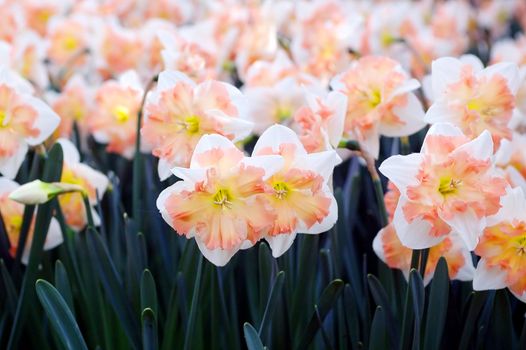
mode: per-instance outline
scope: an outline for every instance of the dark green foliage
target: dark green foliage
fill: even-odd
[[[526,307],[505,290],[494,292],[473,292],[470,282],[449,281],[447,264],[444,259],[439,260],[433,280],[424,288],[422,275],[430,252],[416,251],[408,282],[400,271],[391,270],[374,255],[371,243],[386,216],[378,202],[380,188],[375,189],[368,173],[355,157],[341,165],[334,174],[335,196],[338,202],[339,219],[333,230],[319,235],[298,235],[291,249],[277,259],[273,258],[268,245],[263,241],[253,248],[241,251],[224,267],[218,268],[203,258],[194,241],[178,235],[164,223],[155,206],[157,196],[168,184],[158,182],[154,172],[155,162],[147,155],[135,159],[135,171],[142,183],[140,194],[133,191],[132,163],[106,153],[98,146],[82,157],[110,175],[111,188],[100,201],[99,210],[103,225],[99,228],[89,227],[77,233],[67,226],[56,201],[35,208],[27,207],[28,218],[36,208],[36,234],[27,268],[9,255],[6,239],[0,241],[0,348],[62,349],[74,344],[73,348],[106,349],[340,349],[473,349],[481,347],[525,348],[526,330],[524,315]],[[58,146],[51,149],[46,159],[34,155],[36,174],[18,179],[23,183],[33,176],[52,181],[60,179],[61,150]],[[54,216],[62,228],[65,243],[51,252],[42,252],[45,228]]]

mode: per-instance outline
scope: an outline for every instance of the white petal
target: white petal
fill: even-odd
[[[455,123],[456,119],[449,109],[447,102],[442,99],[438,99],[432,104],[426,113],[424,117],[424,121],[429,124],[442,123]]]
[[[0,177],[0,195],[7,194],[13,191],[19,187],[21,186],[16,182],[9,179],[5,177]]]
[[[468,250],[473,251],[478,243],[486,222],[485,217],[479,219],[475,213],[472,209],[468,208],[465,213],[459,213],[455,214],[452,218],[445,219],[440,215],[440,211],[438,212],[439,216],[453,228],[455,232],[457,232],[464,242]]]
[[[295,132],[289,128],[278,124],[274,124],[274,125],[265,130],[258,140],[255,146],[252,154],[256,155],[260,154],[261,150],[267,148],[269,148],[278,153],[280,145],[285,144],[293,144],[296,146],[295,151],[296,156],[302,155],[307,153],[304,147],[299,138]]]
[[[453,245],[452,249],[460,249],[464,258],[465,263],[459,270],[456,276],[454,276],[454,279],[462,281],[469,281],[473,280],[475,271],[475,267],[474,266],[471,252],[467,249],[462,239],[456,232],[452,232],[449,237]]]
[[[16,176],[20,167],[24,160],[28,150],[28,146],[25,141],[22,140],[21,139],[15,154],[9,157],[0,158],[0,173],[4,176],[10,179],[14,179]]]
[[[343,135],[345,118],[347,109],[348,99],[346,95],[337,91],[331,91],[327,97],[327,104],[334,109],[334,114],[332,118],[328,121],[327,126],[327,131],[330,143],[333,147],[337,148],[339,143],[341,140]]]
[[[441,242],[446,236],[435,237],[430,234],[432,227],[430,223],[421,218],[417,218],[410,223],[405,218],[402,208],[408,200],[408,198],[401,196],[394,215],[393,222],[395,229],[402,244],[407,247],[413,249],[422,249],[429,248]]]
[[[204,243],[197,237],[195,239],[199,249],[205,258],[215,265],[220,267],[226,265],[237,251],[239,250],[239,247],[235,249],[229,250],[224,250],[219,248],[212,250],[208,249]]]
[[[223,136],[216,134],[206,134],[201,137],[194,150],[191,160],[190,164],[190,168],[200,168],[201,166],[197,160],[197,155],[204,153],[209,150],[217,148],[225,150],[230,149],[238,149],[229,139]]]
[[[206,176],[206,169],[192,169],[180,167],[175,167],[171,169],[171,173],[181,179],[192,183],[198,182],[204,180]]]
[[[418,80],[414,79],[410,79],[406,81],[400,86],[391,92],[388,97],[389,99],[415,90],[419,88],[420,84]]]
[[[373,249],[377,256],[384,262],[385,262],[385,257],[382,240],[385,233],[386,228],[385,227],[379,231],[375,237],[373,241]]]
[[[80,162],[80,155],[75,145],[69,140],[64,138],[60,138],[55,142],[59,143],[62,149],[64,162],[69,164],[78,163]]]
[[[143,85],[139,76],[135,70],[129,70],[120,75],[118,81],[120,85],[131,88],[142,93],[143,91]]]
[[[463,63],[459,60],[451,57],[442,57],[432,62],[432,79],[433,95],[435,99],[439,98],[445,91],[448,85],[455,82],[459,80],[462,67]]]
[[[84,178],[90,185],[94,187],[99,197],[102,198],[107,188],[108,188],[109,182],[108,178],[102,173],[96,170],[85,164],[79,163],[71,165],[71,169]],[[95,199],[93,199],[93,204],[97,203]]]
[[[362,141],[360,141],[360,147],[367,151],[374,159],[378,159],[380,146],[380,141],[379,143],[380,136],[378,133],[378,128],[379,127],[375,126],[373,131]]]
[[[486,226],[493,226],[498,224],[502,222],[508,221],[519,220],[519,221],[526,220],[526,200],[525,195],[521,187],[517,187],[513,188],[508,188],[506,193],[500,200],[501,207],[498,212],[494,215],[487,217],[486,222]]]
[[[39,131],[39,135],[35,137],[29,137],[25,138],[25,139],[29,145],[34,146],[42,143],[55,131],[58,126],[60,122],[60,117],[46,104],[42,101],[38,99],[31,96],[24,96],[24,101],[31,106],[37,110],[37,117],[35,121],[34,125]]]
[[[301,230],[298,228],[299,233],[313,234],[317,234],[329,231],[333,227],[337,221],[338,217],[338,209],[337,202],[332,194],[332,193],[327,186],[324,190],[324,194],[331,197],[331,202],[328,215],[319,223],[315,223],[314,225],[309,228]]]
[[[254,126],[253,122],[239,118],[235,118],[227,115],[221,110],[208,110],[206,114],[219,122],[223,131],[227,134],[231,134],[234,136],[232,140],[233,142],[237,142],[242,140],[249,136]]]
[[[157,85],[157,91],[163,91],[171,89],[179,83],[181,82],[195,86],[195,83],[187,76],[183,73],[178,71],[164,71],[159,74]]]
[[[478,263],[474,276],[473,281],[473,289],[477,291],[486,290],[501,289],[507,287],[506,280],[506,271],[501,269],[497,267],[488,267],[484,258],[482,258]]]
[[[453,151],[453,154],[461,152],[467,153],[471,157],[481,160],[488,160],[493,154],[493,141],[491,135],[488,130],[484,130],[478,137],[473,140],[462,145]]]
[[[464,64],[466,64],[470,65],[475,73],[482,71],[484,68],[484,66],[480,59],[476,56],[471,54],[465,54],[460,57],[460,61]]]
[[[420,102],[414,94],[410,93],[407,96],[408,100],[406,105],[399,107],[398,106],[393,109],[393,113],[405,123],[404,125],[387,123],[380,123],[379,128],[380,134],[391,137],[396,137],[410,135],[422,129],[427,124],[424,121],[424,111]]]
[[[272,251],[273,258],[277,258],[284,254],[292,245],[298,233],[294,232],[289,234],[279,234],[275,236],[266,236],[265,239],[268,243]]]
[[[399,189],[402,194],[405,194],[408,186],[414,186],[418,184],[417,174],[424,159],[424,155],[419,153],[414,153],[407,155],[398,155],[392,156],[382,162],[378,170],[391,181]]]
[[[246,166],[252,166],[262,168],[265,170],[265,175],[263,176],[263,180],[269,179],[269,177],[283,169],[284,164],[284,160],[282,156],[276,155],[264,155],[260,156],[245,157],[241,162]]]
[[[301,169],[310,170],[316,173],[321,175],[325,180],[326,183],[330,178],[333,173],[335,166],[339,165],[342,161],[341,159],[335,150],[329,150],[331,151],[326,151],[307,154],[302,156],[298,156],[294,161],[291,167]]]
[[[423,147],[422,145],[421,153],[428,154],[427,147],[427,138],[434,135],[449,136],[462,136],[464,135],[460,129],[450,123],[437,123],[432,125],[429,129],[423,142]]]
[[[56,247],[62,243],[63,242],[63,238],[59,223],[58,222],[55,218],[52,218],[50,224],[46,238],[46,240],[44,246],[44,250],[50,250]]]
[[[158,162],[158,175],[160,179],[160,181],[163,181],[167,179],[172,175],[171,168],[172,168],[165,159],[161,158],[160,158]]]
[[[502,62],[490,66],[483,70],[479,75],[489,77],[497,75],[505,78],[507,82],[508,87],[513,95],[516,93],[521,83],[518,66],[514,63],[508,62]]]

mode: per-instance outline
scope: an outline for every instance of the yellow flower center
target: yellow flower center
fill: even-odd
[[[113,111],[113,114],[115,118],[119,123],[123,123],[127,122],[130,118],[130,112],[128,108],[124,106],[120,105],[119,105],[115,107]]]
[[[458,189],[461,185],[462,184],[462,180],[456,180],[450,177],[442,177],[440,180],[438,191],[444,196],[457,193]]]
[[[9,230],[14,233],[20,231],[22,225],[22,221],[23,221],[22,215],[13,215],[15,216],[11,216],[9,221],[8,226]]]
[[[66,36],[68,37],[64,38],[63,45],[64,48],[69,51],[75,50],[77,48],[78,44],[77,40],[72,36]]]
[[[232,202],[233,198],[229,191],[226,189],[219,189],[213,197],[213,204],[221,208],[222,209],[231,209],[232,207]]]
[[[194,115],[187,117],[184,120],[184,128],[189,134],[193,134],[198,133],[200,124],[198,116]]]
[[[526,257],[526,234],[522,236],[520,236],[514,240],[514,247],[515,247],[517,251],[517,255],[520,256]]]
[[[0,110],[0,128],[7,126],[7,122],[6,117],[7,117],[5,111]]]
[[[395,36],[393,36],[389,31],[385,31],[381,34],[380,39],[380,41],[383,47],[387,47],[391,45],[398,40],[397,39]]]
[[[282,182],[278,182],[273,185],[274,193],[274,194],[276,198],[281,200],[287,198],[290,192],[290,188],[286,183]]]
[[[275,111],[276,120],[280,123],[288,119],[292,116],[292,109],[288,106],[278,106],[278,107]]]
[[[369,96],[369,103],[372,109],[373,108],[374,108],[380,104],[382,99],[380,90],[378,89],[373,89]]]

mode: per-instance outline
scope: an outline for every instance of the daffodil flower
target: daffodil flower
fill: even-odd
[[[257,196],[264,198],[275,212],[276,216],[266,233],[265,237],[271,248],[274,257],[279,257],[292,245],[297,233],[317,234],[327,231],[335,224],[338,215],[337,204],[329,184],[334,167],[342,161],[334,150],[308,154],[294,131],[282,125],[274,125],[262,134],[254,148],[253,156],[271,155],[273,154],[282,156],[285,162],[283,167],[265,181],[268,188],[266,192]]]
[[[161,193],[157,201],[157,206],[166,222],[181,235],[195,239],[200,250],[207,259],[217,266],[224,266],[238,250],[250,247],[260,239],[262,234],[274,221],[276,215],[263,198],[256,195],[266,192],[265,181],[283,167],[283,160],[281,156],[275,155],[247,157],[226,137],[218,135],[204,135],[197,144],[188,168],[174,167],[171,171],[182,180],[167,188]]]
[[[486,224],[486,217],[496,214],[500,207],[500,199],[505,193],[507,182],[496,170],[492,162],[493,144],[490,133],[485,131],[475,139],[471,141],[455,126],[445,123],[432,125],[425,139],[421,152],[405,156],[399,155],[390,157],[381,164],[379,170],[394,183],[402,195],[395,210],[393,222],[402,244],[413,249],[429,248],[439,243],[454,231],[458,233],[470,251],[478,244],[479,236]]]
[[[241,118],[245,115],[245,104],[244,97],[238,89],[226,83],[210,80],[197,84],[181,72],[169,71],[164,71],[159,76],[157,88],[148,96],[145,106],[145,118],[141,133],[146,144],[153,149],[153,154],[160,158],[158,172],[162,181],[170,176],[170,169],[175,166],[188,167],[193,151],[201,137],[206,134],[217,134],[222,135],[235,142],[239,141],[248,136],[253,124]]]
[[[483,232],[480,241],[474,252],[481,257],[476,269],[473,284],[474,290],[482,290],[508,288],[517,298],[526,303],[526,198],[521,188],[517,187],[509,190],[507,194],[501,200],[502,207],[495,215],[487,218],[487,227]]]

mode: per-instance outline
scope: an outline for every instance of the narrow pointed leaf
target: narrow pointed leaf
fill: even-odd
[[[335,305],[340,295],[343,290],[344,284],[342,280],[337,279],[333,281],[325,288],[320,297],[317,306],[320,320],[323,321]],[[296,349],[306,349],[314,338],[319,328],[318,314],[314,311],[308,324],[304,331],[299,345]]]
[[[157,321],[155,314],[151,308],[145,308],[142,313],[142,338],[143,350],[154,350],[158,349]]]
[[[386,319],[385,314],[381,306],[378,306],[374,315],[371,328],[369,350],[383,350],[389,348],[388,336],[386,324]]]
[[[141,309],[144,310],[148,308],[152,311],[157,319],[158,309],[158,301],[157,296],[156,285],[153,277],[149,269],[145,269],[142,275],[141,280],[140,292],[141,294]]]
[[[64,299],[56,289],[49,283],[43,280],[38,280],[36,283],[36,291],[39,299],[47,315],[53,329],[66,349],[77,350],[88,349],[72,313]]]
[[[449,294],[449,282],[447,262],[442,256],[437,265],[436,270],[431,285],[427,313],[425,330],[424,349],[437,350],[440,348],[441,341],[446,320]]]
[[[73,315],[75,315],[74,310],[73,298],[71,290],[71,286],[69,280],[66,269],[60,260],[57,260],[55,264],[55,285],[58,292],[59,292],[66,302]]]
[[[389,300],[387,294],[384,289],[380,282],[376,277],[372,275],[368,275],[368,282],[371,293],[377,305],[382,307],[381,311],[383,316],[387,321],[387,330],[389,333],[389,337],[391,338],[392,344],[399,344],[399,330],[398,325],[395,320],[394,314]]]
[[[99,278],[104,288],[105,293],[117,316],[123,329],[128,337],[131,346],[138,349],[140,346],[139,327],[129,302],[124,291],[123,284],[120,280],[115,268],[107,251],[104,246],[98,233],[91,228],[86,232],[88,244],[90,251],[93,255],[93,262],[97,269]]]
[[[244,334],[248,350],[263,350],[264,348],[260,338],[259,337],[257,332],[251,324],[247,322],[247,323],[244,324]]]
[[[284,271],[280,271],[276,277],[273,285],[266,305],[264,314],[259,328],[258,335],[261,336],[266,327],[267,323],[271,321],[278,299],[282,291],[284,280],[285,275]]]

